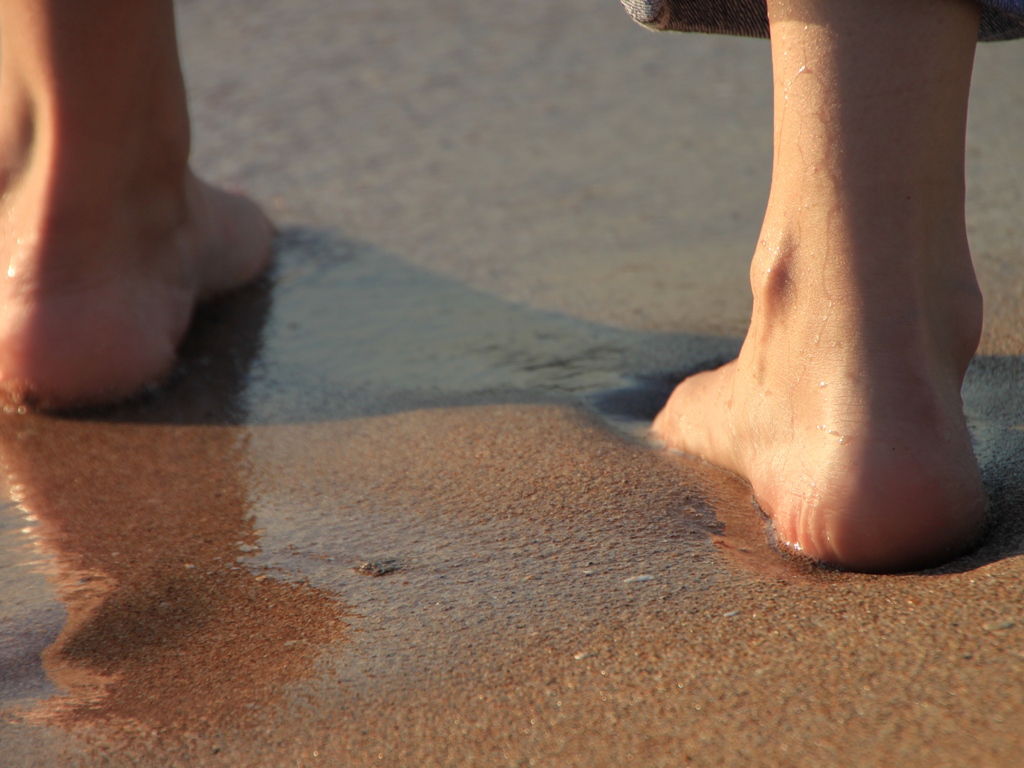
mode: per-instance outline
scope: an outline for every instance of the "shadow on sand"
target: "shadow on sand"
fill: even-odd
[[[148,423],[232,425],[322,422],[405,412],[409,410],[495,404],[558,404],[582,407],[635,435],[652,419],[680,378],[734,358],[740,339],[623,330],[506,302],[409,265],[369,245],[331,232],[295,227],[281,233],[274,272],[256,284],[201,309],[173,377],[159,389],[122,406],[70,416],[76,420]],[[992,527],[979,548],[932,572],[941,573],[970,569],[1024,552],[1024,396],[1024,362],[1018,357],[978,357],[971,366],[964,387],[965,406],[991,501]]]

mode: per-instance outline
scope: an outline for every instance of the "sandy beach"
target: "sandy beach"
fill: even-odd
[[[880,766],[1017,766],[1024,762],[1024,126],[1024,42],[979,47],[968,135],[968,225],[987,310],[981,347],[964,385],[964,402],[991,503],[992,525],[980,547],[935,570],[889,576],[842,573],[783,558],[771,546],[747,485],[730,474],[647,443],[644,430],[677,379],[735,356],[750,314],[748,266],[765,208],[771,171],[771,71],[766,41],[651,33],[634,24],[615,0],[471,4],[463,1],[181,0],[178,23],[194,122],[194,167],[213,181],[247,190],[280,226],[275,267],[262,281],[201,310],[171,380],[128,405],[65,416],[9,413],[0,417],[0,766]]]

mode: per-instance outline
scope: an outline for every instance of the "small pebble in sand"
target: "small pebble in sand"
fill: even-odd
[[[401,570],[401,564],[397,559],[391,558],[365,562],[353,569],[359,574],[375,577],[380,577]]]
[[[1015,626],[1015,622],[1010,620],[999,620],[1001,621],[989,622],[982,625],[983,630],[987,632],[994,632],[1013,628]]]
[[[637,576],[631,577],[624,580],[624,583],[640,583],[645,582],[652,581],[654,577],[650,575],[643,574]]]
[[[739,615],[740,611],[736,610],[732,610],[727,612],[723,614],[723,617],[727,618],[731,618]]]
[[[581,652],[574,655],[574,659],[577,660],[582,660],[592,655],[586,652]]]

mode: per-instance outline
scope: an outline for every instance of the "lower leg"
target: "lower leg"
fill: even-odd
[[[960,386],[981,334],[981,300],[965,235],[963,162],[967,101],[978,20],[976,7],[960,0],[866,0],[854,4],[821,0],[769,0],[775,91],[775,162],[769,206],[751,271],[755,305],[750,329],[738,359],[723,368],[684,380],[654,424],[655,432],[672,446],[744,475],[783,542],[815,558],[856,569],[885,570],[919,566],[950,557],[976,536],[982,524],[985,500],[962,409]]]
[[[0,1],[0,259],[0,387],[8,398],[59,407],[127,396],[168,371],[197,301],[251,279],[266,266],[272,229],[260,212],[247,200],[212,189],[194,177],[188,167],[189,125],[171,1],[102,0],[88,5],[51,0]]]

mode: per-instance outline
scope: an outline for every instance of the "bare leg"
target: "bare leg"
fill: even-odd
[[[188,166],[190,138],[184,87],[179,64],[171,0],[99,0],[87,4],[54,0],[0,0],[0,351],[0,390],[7,398],[55,408],[126,397],[168,371],[197,301],[248,281],[266,267],[273,229],[257,208],[246,199],[212,189],[194,177]]]
[[[718,370],[689,378],[677,388],[653,428],[668,444],[744,476],[784,542],[814,558],[854,569],[893,570],[932,564],[953,555],[977,536],[983,522],[985,498],[963,415],[959,389],[981,333],[982,305],[968,247],[964,214],[964,146],[967,102],[978,21],[976,7],[960,0],[769,0],[775,91],[775,164],[768,210],[751,268],[754,303],[752,322],[738,359]]]

